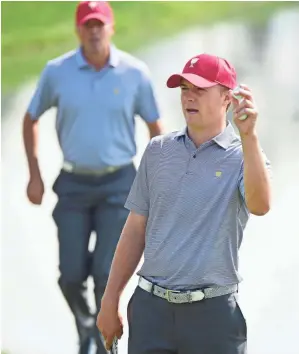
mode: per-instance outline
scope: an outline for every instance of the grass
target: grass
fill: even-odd
[[[2,89],[5,93],[14,89],[22,83],[39,74],[46,62],[50,59],[74,48],[77,44],[74,32],[74,10],[77,2],[25,1],[1,1],[2,13]],[[172,35],[189,26],[198,25],[206,25],[221,20],[247,20],[259,22],[263,21],[274,11],[283,7],[298,6],[296,3],[283,1],[279,2],[176,2],[159,1],[147,2],[117,1],[112,3],[116,19],[116,33],[114,41],[121,48],[128,51],[134,50],[168,35]]]

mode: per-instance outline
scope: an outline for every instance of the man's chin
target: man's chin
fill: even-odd
[[[200,123],[200,118],[199,113],[194,114],[186,113],[185,116],[186,122],[192,124]]]
[[[90,45],[90,50],[94,52],[100,52],[102,51],[104,47],[103,48],[103,43],[101,42],[92,42]]]

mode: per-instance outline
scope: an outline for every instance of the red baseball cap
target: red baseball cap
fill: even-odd
[[[208,88],[214,86],[218,84],[222,85],[230,89],[234,89],[237,85],[236,72],[232,65],[224,59],[213,55],[205,54],[200,54],[190,59],[186,64],[181,74],[175,74],[169,77],[167,81],[167,87],[172,88],[179,87],[181,83],[181,79],[183,78],[190,82],[194,85],[201,88]]]
[[[113,11],[108,2],[104,1],[82,1],[77,5],[76,14],[76,22],[77,26],[82,25],[89,20],[94,19],[98,20],[106,24],[110,24],[114,22]]]

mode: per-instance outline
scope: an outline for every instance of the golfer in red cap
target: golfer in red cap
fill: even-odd
[[[79,336],[79,354],[89,354],[93,341],[97,341],[97,354],[105,354],[95,322],[95,314],[90,310],[87,300],[87,277],[93,276],[96,305],[99,311],[116,245],[129,212],[123,207],[136,173],[133,160],[136,153],[135,130],[135,116],[141,117],[146,124],[151,138],[162,133],[158,107],[148,69],[145,63],[113,46],[114,20],[113,12],[108,2],[102,1],[83,1],[77,5],[75,19],[76,29],[79,40],[78,48],[47,62],[24,118],[24,141],[30,174],[27,190],[28,199],[37,206],[43,202],[44,186],[38,160],[38,123],[41,116],[52,107],[57,109],[56,124],[57,135],[63,158],[61,170],[53,186],[58,199],[52,215],[57,226],[59,249],[59,286],[74,316]],[[89,251],[89,242],[92,231],[96,233],[96,244],[94,250]]]
[[[129,331],[128,354],[246,354],[247,332],[246,323],[236,296],[240,280],[238,254],[246,224],[250,215],[264,215],[269,211],[271,202],[271,189],[270,184],[271,166],[261,149],[256,129],[258,114],[251,90],[243,84],[234,95],[244,98],[240,102],[233,97],[232,91],[237,85],[236,72],[228,61],[213,55],[203,54],[192,57],[186,64],[182,73],[172,75],[166,83],[171,88],[180,87],[182,109],[187,125],[183,130],[153,138],[148,145],[144,154],[125,206],[130,212],[117,247],[97,323],[109,347],[114,337],[122,334],[122,324],[118,314],[119,301],[123,290],[138,264],[144,251],[144,262],[138,273],[140,279],[128,305],[128,315]],[[236,134],[233,127],[226,117],[228,108],[232,103],[234,111],[234,119],[240,135]]]

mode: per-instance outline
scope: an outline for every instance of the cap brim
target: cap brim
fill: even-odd
[[[215,82],[210,81],[200,76],[194,74],[188,73],[184,74],[175,74],[169,77],[167,81],[167,87],[171,88],[175,88],[180,86],[181,84],[181,80],[184,79],[188,81],[194,85],[200,88],[207,88],[212,87],[217,85],[217,83]]]
[[[109,22],[109,20],[104,16],[100,14],[96,13],[91,13],[82,18],[78,23],[78,25],[82,25],[86,23],[87,21],[92,20],[98,20],[104,24],[108,24]]]

